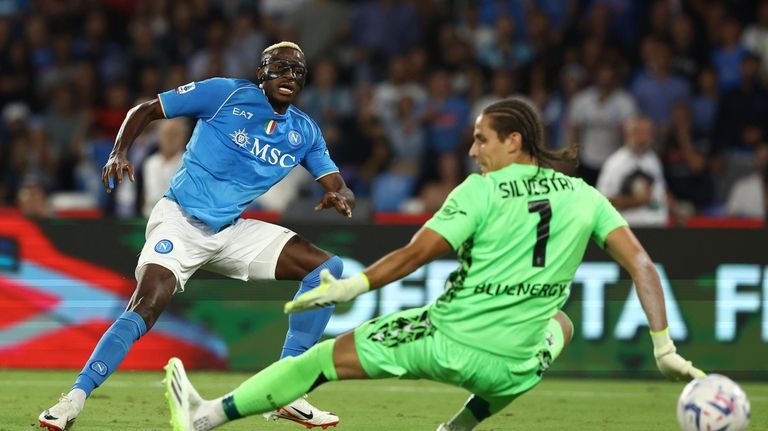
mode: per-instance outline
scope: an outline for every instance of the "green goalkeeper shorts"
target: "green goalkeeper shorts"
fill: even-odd
[[[493,354],[452,340],[442,334],[440,330],[431,324],[428,317],[428,306],[393,313],[364,323],[355,330],[355,346],[362,365],[367,374],[374,379],[395,377],[406,379],[427,379],[464,388],[475,394],[487,399],[502,398],[512,399],[535,386],[541,380],[543,372],[549,367],[552,356],[549,350],[551,341],[543,340],[537,356],[522,360],[513,359]]]

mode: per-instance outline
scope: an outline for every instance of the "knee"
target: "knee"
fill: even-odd
[[[128,306],[128,311],[132,311],[140,315],[145,322],[147,330],[151,329],[169,302],[175,287],[175,281],[171,287],[168,283],[159,282],[141,283]]]
[[[330,259],[326,261],[324,265],[335,278],[340,278],[343,273],[343,263],[342,259],[334,255]]]

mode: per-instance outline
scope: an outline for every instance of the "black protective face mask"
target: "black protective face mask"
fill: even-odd
[[[262,62],[261,66],[264,73],[260,81],[260,83],[277,78],[284,75],[289,70],[293,79],[302,87],[304,87],[307,72],[307,68],[303,63],[287,60],[276,60],[272,61],[266,60]]]

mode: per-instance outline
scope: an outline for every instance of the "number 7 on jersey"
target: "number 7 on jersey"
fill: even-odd
[[[552,214],[550,203],[548,199],[528,201],[528,209],[529,213],[539,212],[540,219],[536,231],[536,242],[533,251],[533,255],[532,266],[537,267],[544,267],[546,264],[546,247],[550,231],[550,222]]]

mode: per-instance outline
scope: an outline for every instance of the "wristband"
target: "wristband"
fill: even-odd
[[[359,283],[356,283],[360,289],[360,293],[364,293],[370,290],[370,282],[368,278],[364,272],[360,272],[353,278],[356,278]]]
[[[655,350],[658,350],[664,347],[670,343],[673,343],[669,333],[669,327],[667,327],[662,330],[657,332],[649,331],[652,339],[653,345]]]

